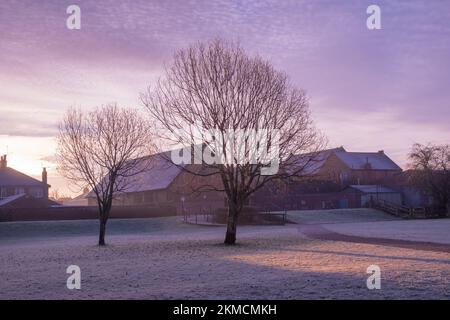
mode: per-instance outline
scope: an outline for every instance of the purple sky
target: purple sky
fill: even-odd
[[[350,151],[376,151],[383,148],[401,166],[405,166],[407,149],[415,142],[450,143],[450,1],[296,1],[232,1],[228,0],[182,1],[100,1],[15,1],[1,0],[0,8],[0,153],[8,152],[11,166],[33,175],[39,174],[42,165],[50,166],[50,179],[57,188],[64,188],[54,169],[55,165],[48,161],[54,153],[54,139],[57,123],[68,106],[74,105],[89,108],[113,101],[126,106],[139,106],[138,95],[160,75],[164,62],[170,62],[173,51],[199,40],[207,40],[216,37],[239,41],[248,52],[259,54],[290,75],[294,83],[307,91],[311,99],[311,110],[318,125],[328,137],[332,147],[342,145]],[[382,30],[367,30],[366,25],[366,7],[371,4],[380,5],[382,13]],[[66,9],[71,3],[81,6],[81,30],[67,30],[66,25]]]

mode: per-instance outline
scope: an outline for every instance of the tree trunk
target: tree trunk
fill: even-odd
[[[106,222],[106,218],[102,217],[101,216],[100,220],[99,241],[99,246],[104,246],[105,244],[105,240]]]
[[[227,223],[227,229],[225,238],[224,243],[227,245],[234,245],[236,241],[236,233],[238,216],[238,212],[235,207],[234,205],[229,205],[229,209]]]

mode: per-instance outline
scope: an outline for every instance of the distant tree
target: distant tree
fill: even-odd
[[[160,127],[159,131],[162,138],[184,147],[201,145],[210,158],[220,158],[222,162],[203,161],[204,170],[190,170],[191,166],[182,167],[195,175],[216,176],[219,183],[214,186],[204,186],[214,190],[225,192],[228,203],[228,218],[225,244],[235,244],[238,218],[248,198],[270,181],[296,176],[301,176],[308,161],[298,155],[317,151],[323,144],[323,138],[314,127],[310,116],[308,100],[305,92],[292,86],[286,74],[278,71],[268,62],[258,57],[249,57],[239,45],[216,40],[204,44],[200,43],[175,53],[173,64],[166,69],[165,76],[159,80],[156,86],[141,95],[142,102]],[[257,159],[259,161],[242,161],[242,159]],[[194,162],[199,161],[197,153]],[[194,155],[199,149],[194,148]]]
[[[146,122],[136,110],[121,108],[116,105],[108,105],[89,112],[84,112],[78,109],[71,108],[67,112],[59,127],[58,145],[57,149],[58,169],[61,174],[82,189],[88,187],[96,198],[98,207],[100,227],[99,234],[99,245],[105,245],[105,236],[106,224],[112,207],[114,195],[127,190],[133,182],[132,177],[147,169],[144,161],[140,161],[141,157],[147,155],[153,151],[151,132]]]
[[[424,193],[432,197],[434,202],[441,211],[450,214],[450,145],[436,145],[430,144],[424,145],[416,143],[413,146],[409,154],[409,158],[410,162],[409,166],[412,171],[414,184]]]
[[[69,196],[65,194],[60,193],[58,189],[53,189],[50,194],[49,198],[57,202],[62,202],[67,200],[71,200],[72,198]]]

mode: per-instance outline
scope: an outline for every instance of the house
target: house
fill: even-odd
[[[319,180],[332,181],[344,187],[350,185],[356,185],[385,184],[396,179],[397,175],[402,172],[401,168],[381,150],[377,152],[348,152],[342,147],[331,149],[321,151],[314,155],[310,164],[306,165],[305,170],[305,174]]]
[[[75,207],[82,206],[89,206],[89,200],[87,197],[89,190],[88,188],[85,188],[81,194],[73,198],[66,199],[62,200],[62,204],[65,206],[71,206]],[[92,201],[91,204],[92,206]]]
[[[283,184],[271,184],[262,189],[253,196],[251,202],[262,206],[268,210],[304,210],[319,209],[352,208],[365,206],[367,201],[360,200],[366,198],[363,191],[358,189],[358,186],[373,186],[373,188],[380,188],[387,189],[387,187],[395,184],[402,172],[400,167],[382,151],[374,152],[348,152],[342,147],[324,150],[310,154],[298,155],[294,162],[297,167],[293,169],[301,168],[301,178],[296,177]],[[393,199],[402,202],[402,193],[392,190],[396,195]]]
[[[40,181],[22,173],[12,168],[7,166],[7,156],[5,155],[0,157],[0,199],[2,199],[13,196],[23,194],[36,199],[48,199],[49,190],[50,186],[47,182],[47,173],[46,168],[43,168],[42,175],[42,181]]]
[[[122,183],[128,187],[114,195],[113,206],[125,206],[129,207],[136,206],[152,208],[163,208],[174,209],[180,214],[186,210],[193,210],[204,211],[224,207],[224,194],[220,192],[201,192],[197,188],[219,177],[205,177],[195,176],[186,171],[183,167],[175,165],[169,161],[170,152],[164,152],[140,158],[141,164],[145,169],[140,168],[138,174],[134,176],[126,178]],[[96,200],[94,192],[92,191],[85,195],[90,206],[96,205]],[[197,170],[202,168],[198,165],[189,165],[190,167],[186,170]]]
[[[354,189],[352,193],[344,189],[351,185],[378,185],[382,186],[402,172],[401,168],[396,164],[382,151],[374,152],[348,152],[342,147],[320,151],[314,156],[314,160],[306,163],[303,174],[305,177],[300,180],[294,179],[287,183],[274,183],[268,184],[250,198],[246,205],[272,210],[326,209],[333,208],[362,207],[361,194]],[[226,207],[226,198],[224,192],[201,190],[200,185],[220,185],[219,176],[204,177],[192,175],[184,169],[191,170],[201,170],[201,165],[190,165],[184,168],[171,163],[169,159],[170,153],[165,152],[142,158],[143,163],[148,163],[147,168],[135,176],[126,181],[129,186],[126,190],[117,194],[113,202],[114,206],[143,206],[151,208],[160,207],[176,208],[177,213],[188,211],[193,212],[209,212]],[[90,205],[95,205],[95,194],[91,191],[87,196]]]

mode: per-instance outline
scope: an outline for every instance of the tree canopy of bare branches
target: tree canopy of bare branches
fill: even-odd
[[[225,244],[234,244],[236,240],[236,230],[237,220],[246,199],[267,182],[301,174],[307,162],[300,154],[313,154],[323,145],[323,139],[312,123],[307,96],[304,91],[294,87],[285,73],[277,71],[270,63],[257,56],[248,56],[238,44],[225,42],[219,39],[206,43],[200,43],[175,53],[173,62],[166,70],[165,74],[156,85],[141,95],[142,102],[152,116],[157,120],[162,138],[184,147],[199,145],[205,147],[208,161],[199,162],[208,169],[192,172],[194,174],[219,175],[221,182],[220,190],[225,192],[228,200],[229,209],[227,230]],[[198,161],[198,154],[193,158]],[[241,161],[251,159],[257,161]]]
[[[148,124],[136,110],[121,108],[116,105],[107,105],[90,112],[84,112],[79,109],[72,108],[68,110],[60,125],[57,140],[57,146],[58,169],[63,176],[82,189],[88,187],[96,198],[98,206],[100,226],[99,239],[99,245],[105,245],[105,233],[106,225],[115,195],[126,191],[132,181],[131,177],[139,174],[145,167],[140,160],[143,156],[147,155],[153,151],[152,139]]]
[[[432,197],[438,208],[437,209],[450,214],[450,145],[436,145],[430,144],[424,145],[416,143],[413,146],[409,154],[409,158],[410,162],[409,166],[413,174],[413,181],[420,190],[426,194]]]

